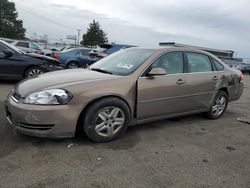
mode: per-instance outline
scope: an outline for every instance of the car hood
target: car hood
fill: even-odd
[[[76,84],[88,82],[92,82],[96,81],[114,79],[121,76],[118,76],[112,75],[84,69],[76,69],[72,70],[65,70],[52,72],[43,74],[36,77],[27,79],[16,85],[15,92],[24,97],[31,93],[45,89],[54,88],[61,88]]]

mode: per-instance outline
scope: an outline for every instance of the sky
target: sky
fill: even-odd
[[[71,42],[65,38],[68,35],[77,35],[77,29],[81,29],[81,35],[86,32],[89,23],[94,19],[100,22],[102,28],[108,35],[109,42],[137,45],[140,46],[158,46],[159,42],[174,42],[192,45],[235,51],[236,57],[250,58],[250,0],[240,0],[234,1],[230,0],[210,0],[208,1],[196,0],[116,0],[22,0],[11,0],[16,3],[16,8],[19,14],[19,18],[23,20],[24,26],[27,30],[27,37],[34,38],[36,32],[38,38],[47,34],[50,42],[59,42],[61,38],[62,41]]]

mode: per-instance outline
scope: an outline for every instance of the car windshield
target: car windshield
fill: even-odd
[[[111,74],[124,76],[128,75],[132,73],[150,57],[155,51],[156,50],[150,49],[130,49],[128,50],[123,50],[115,53],[105,58],[104,58],[90,66],[90,69],[95,71],[99,71],[105,73],[109,73]]]
[[[8,43],[4,41],[1,41],[3,44],[12,50],[20,54],[25,54],[25,52],[23,52],[23,51]]]

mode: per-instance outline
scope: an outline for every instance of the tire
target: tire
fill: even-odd
[[[45,72],[42,68],[35,66],[29,68],[25,71],[24,76],[26,78],[33,77],[44,73]]]
[[[88,108],[85,114],[83,121],[83,129],[87,136],[94,142],[106,142],[111,141],[117,139],[123,135],[126,131],[127,130],[130,119],[130,112],[129,108],[126,103],[118,98],[113,97],[109,97],[100,100],[96,102]]]
[[[227,93],[223,91],[219,91],[216,95],[214,99],[213,103],[210,109],[207,113],[207,117],[210,119],[217,119],[221,117],[223,115],[227,108],[228,102],[228,97]]]
[[[69,62],[66,67],[68,69],[75,69],[80,67],[79,63],[74,61],[70,62]]]

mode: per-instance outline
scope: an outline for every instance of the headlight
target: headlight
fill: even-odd
[[[72,93],[71,95],[68,91],[61,89],[49,89],[51,90],[47,90],[36,92],[31,94],[27,97],[25,98],[24,103],[27,104],[32,104],[49,105],[59,105],[66,104],[72,97]]]

